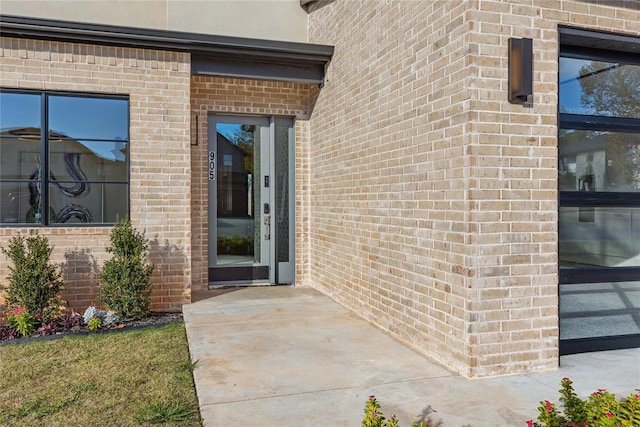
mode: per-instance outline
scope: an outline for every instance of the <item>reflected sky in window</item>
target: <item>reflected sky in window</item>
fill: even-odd
[[[0,95],[0,130],[5,131],[17,128],[40,128],[40,109],[41,96],[33,94],[23,94],[2,92]]]
[[[127,141],[129,137],[128,132],[128,101],[123,99],[91,98],[68,96],[49,96],[49,129],[53,131],[75,139],[108,140]]]

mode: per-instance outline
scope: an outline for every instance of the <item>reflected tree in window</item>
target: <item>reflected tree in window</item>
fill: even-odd
[[[598,115],[628,118],[640,118],[640,66],[630,64],[592,61],[580,68],[578,79],[582,90],[581,101],[585,109],[594,111]],[[592,132],[588,134],[592,140],[601,139],[606,139],[606,186],[600,191],[640,191],[640,139],[637,134],[618,132]]]
[[[597,115],[640,118],[640,66],[629,64],[592,61],[587,65],[581,67],[578,78],[582,89],[581,101],[585,109],[593,109]]]

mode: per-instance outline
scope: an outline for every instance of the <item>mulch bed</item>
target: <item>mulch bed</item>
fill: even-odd
[[[59,330],[52,334],[48,335],[35,335],[27,337],[6,339],[1,339],[4,335],[2,330],[9,327],[4,326],[0,326],[0,345],[14,344],[40,340],[48,340],[61,338],[65,336],[109,333],[133,330],[146,327],[157,327],[166,325],[172,323],[183,323],[183,318],[182,313],[176,312],[153,312],[147,317],[137,320],[122,321],[111,327],[99,329],[95,331],[89,331],[86,325],[76,326],[69,329]]]

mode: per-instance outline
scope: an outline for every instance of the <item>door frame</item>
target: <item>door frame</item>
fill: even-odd
[[[208,130],[207,151],[208,183],[207,187],[208,199],[208,279],[209,287],[240,285],[258,285],[293,284],[295,279],[295,142],[294,118],[286,117],[244,115],[210,114],[207,121]],[[217,256],[217,161],[217,127],[219,123],[230,124],[253,124],[263,126],[261,132],[260,159],[268,158],[268,162],[261,161],[260,182],[261,206],[254,206],[254,214],[260,213],[261,258],[262,262],[258,265],[236,266],[221,267],[216,264]],[[276,126],[287,126],[288,181],[287,193],[288,237],[288,262],[280,262],[277,258],[279,237],[277,223],[283,213],[277,209],[278,184],[281,180],[276,176]],[[269,204],[269,214],[265,213],[265,203]],[[268,188],[265,188],[265,176],[268,176]],[[265,241],[264,236],[268,232],[270,238]],[[265,222],[265,216],[269,217],[269,222]],[[213,164],[211,158],[212,151],[214,155]]]

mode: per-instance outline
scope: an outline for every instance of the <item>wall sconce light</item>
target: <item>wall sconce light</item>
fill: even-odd
[[[526,38],[519,39],[511,38],[508,41],[508,82],[509,88],[508,99],[510,103],[523,104],[531,101],[530,97],[533,95],[533,56],[532,39]]]

